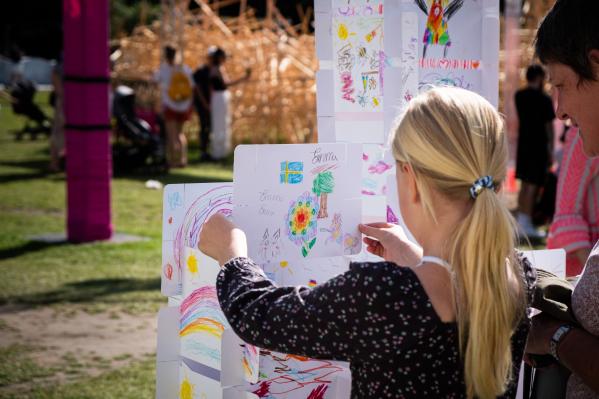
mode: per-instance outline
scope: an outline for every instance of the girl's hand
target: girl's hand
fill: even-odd
[[[383,258],[388,261],[393,262],[402,266],[416,266],[421,262],[422,254],[422,250],[420,247],[408,240],[406,233],[401,226],[383,222],[380,223],[362,224],[358,227],[360,232],[367,236],[363,240],[367,247],[367,251]]]
[[[200,233],[199,246],[200,251],[218,261],[221,266],[230,260],[236,257],[247,257],[247,242],[245,234],[242,230],[238,228],[224,216],[218,213],[208,219],[203,226]]]

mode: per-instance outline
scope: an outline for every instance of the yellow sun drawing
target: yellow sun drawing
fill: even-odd
[[[194,254],[192,254],[188,257],[187,262],[188,270],[193,274],[197,274],[198,272],[198,263],[197,259]]]
[[[346,25],[342,23],[341,23],[338,28],[338,35],[341,40],[346,40],[348,37],[349,33]]]
[[[186,376],[182,382],[181,381],[180,392],[180,399],[193,399],[193,391],[194,387]]]

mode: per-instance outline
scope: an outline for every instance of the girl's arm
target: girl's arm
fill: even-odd
[[[217,279],[217,292],[220,305],[231,326],[240,338],[249,343],[266,349],[318,358],[342,360],[382,361],[408,348],[435,328],[438,318],[418,280],[411,269],[398,267],[390,262],[350,264],[350,270],[312,289],[305,287],[278,287],[264,275],[263,271],[247,257],[247,241],[243,232],[220,214],[215,214],[202,227],[199,243],[201,251],[217,260],[223,267]]]
[[[248,258],[235,258],[225,264],[217,279],[217,292],[220,305],[232,328],[241,339],[251,344],[271,350],[316,358],[349,361],[359,360],[377,362],[408,348],[415,340],[428,333],[433,327],[432,322],[435,318],[430,307],[423,306],[419,309],[413,299],[415,288],[407,275],[411,270],[388,263],[356,263],[351,265],[349,271],[313,288],[303,287],[278,287],[264,275],[263,271]]]

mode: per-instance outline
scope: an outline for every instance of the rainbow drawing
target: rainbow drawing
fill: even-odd
[[[215,286],[204,286],[193,291],[180,305],[180,336],[184,337],[191,334],[200,333],[207,334],[221,339],[224,330],[227,325],[226,319],[220,308],[217,297]]]
[[[233,204],[232,198],[233,194],[233,185],[223,185],[210,189],[196,198],[186,211],[185,215],[182,222],[177,231],[173,245],[173,252],[176,266],[180,272],[185,263],[184,255],[185,247],[198,248],[200,231],[204,223],[213,215],[217,213],[221,213],[228,217],[232,214]]]

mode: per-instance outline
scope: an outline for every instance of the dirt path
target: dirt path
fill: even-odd
[[[154,356],[156,349],[156,326],[157,316],[153,314],[131,316],[125,313],[109,312],[90,314],[82,311],[75,305],[66,305],[57,309],[50,307],[22,310],[9,307],[0,307],[0,321],[5,327],[0,330],[0,347],[7,347],[13,345],[25,345],[34,349],[26,355],[41,366],[55,370],[52,376],[41,381],[37,380],[36,384],[64,383],[85,376],[94,376],[111,369],[124,366],[133,361]],[[0,388],[0,394],[4,391],[17,391],[28,388],[25,383]]]

